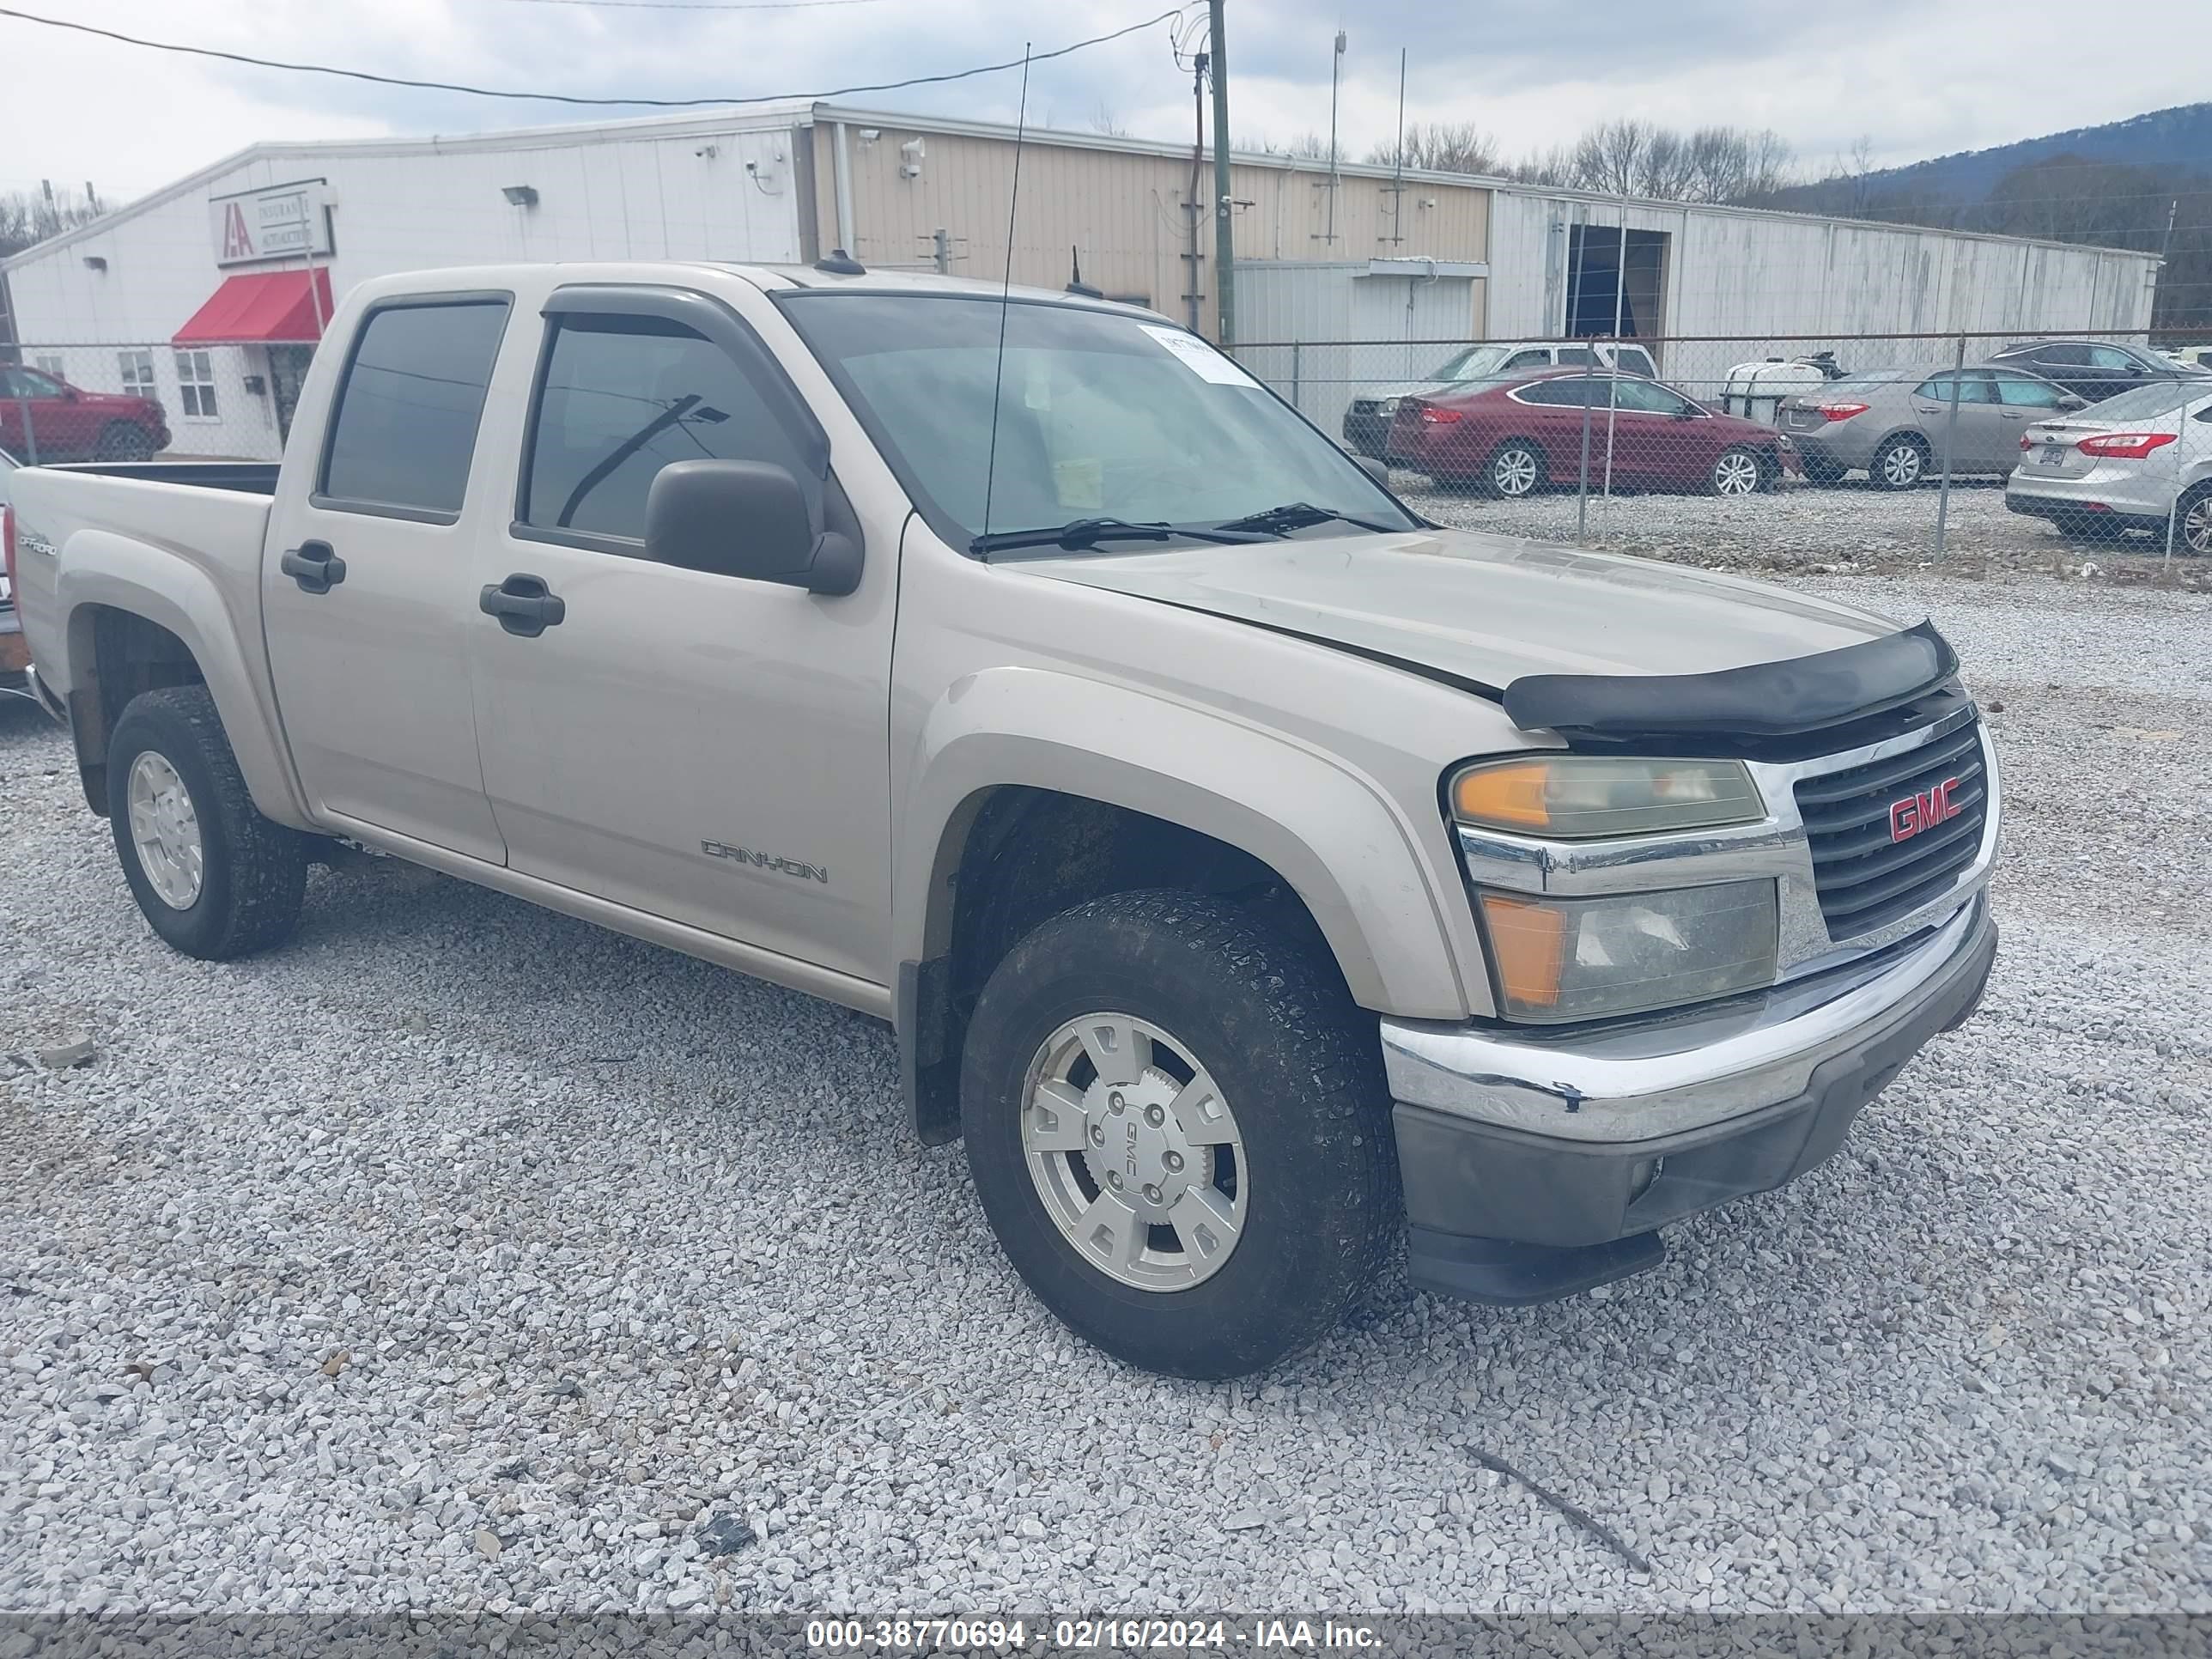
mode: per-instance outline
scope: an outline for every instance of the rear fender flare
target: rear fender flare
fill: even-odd
[[[88,688],[97,664],[94,633],[100,606],[134,615],[169,631],[189,649],[213,699],[254,805],[267,817],[296,829],[313,828],[293,775],[283,737],[240,638],[243,629],[258,630],[258,619],[234,617],[209,574],[171,553],[111,532],[87,529],[68,537],[55,591],[65,651],[54,680],[72,693]]]

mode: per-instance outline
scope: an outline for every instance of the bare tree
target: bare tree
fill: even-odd
[[[9,255],[97,218],[108,210],[88,185],[82,198],[70,191],[13,191],[0,194],[0,258]]]
[[[1415,169],[1493,176],[1500,171],[1504,162],[1493,137],[1468,122],[1414,123],[1406,127],[1402,147],[1402,166]],[[1401,146],[1394,142],[1374,146],[1366,158],[1370,164],[1392,167],[1401,165]]]
[[[1102,100],[1096,106],[1090,118],[1090,126],[1094,132],[1110,137],[1127,137],[1130,131],[1120,122],[1116,112]]]
[[[1772,131],[1712,126],[1686,133],[1638,119],[1622,119],[1591,126],[1571,144],[1524,157],[1504,170],[1516,181],[1664,200],[1715,203],[1741,202],[1783,187],[1790,181],[1791,149]]]

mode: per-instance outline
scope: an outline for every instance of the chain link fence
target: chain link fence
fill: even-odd
[[[2196,583],[2212,571],[2212,345],[2107,332],[2026,337],[1998,333],[1261,343],[1239,346],[1240,362],[1352,452],[1388,462],[1401,495],[1438,521],[1551,540],[1759,568],[1852,568],[1969,557],[2035,566],[2157,562],[2168,575]]]
[[[163,455],[187,459],[275,459],[281,457],[283,431],[311,348],[178,347],[169,343],[52,343],[29,341],[0,349],[0,447],[26,464],[95,460],[132,461]]]

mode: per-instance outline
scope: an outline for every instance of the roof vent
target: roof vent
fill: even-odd
[[[816,261],[812,269],[830,274],[854,276],[867,274],[866,268],[841,247],[833,249],[829,255]]]

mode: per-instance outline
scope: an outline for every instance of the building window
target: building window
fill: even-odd
[[[125,394],[153,398],[156,396],[152,352],[149,350],[126,350],[118,354],[122,391]]]
[[[33,367],[57,379],[66,379],[64,360],[59,355],[37,355],[33,359]]]
[[[175,362],[182,411],[185,418],[208,420],[217,419],[216,393],[212,374],[210,352],[203,349],[175,352]]]

